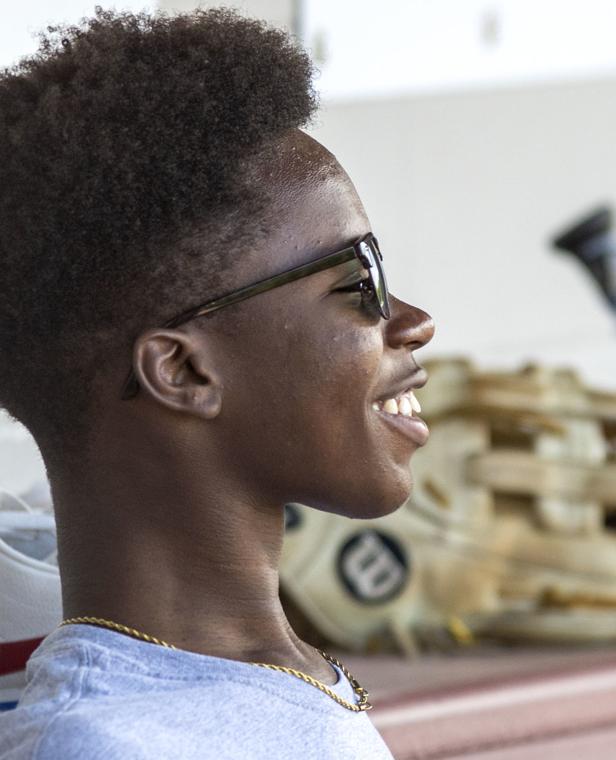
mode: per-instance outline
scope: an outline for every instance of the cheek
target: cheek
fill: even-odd
[[[236,334],[234,360],[225,383],[225,395],[236,417],[250,418],[266,431],[272,444],[276,438],[281,445],[315,455],[314,448],[332,448],[367,426],[367,414],[378,383],[383,347],[380,329],[360,326],[349,329],[344,322],[337,330],[326,330],[320,322],[296,319],[292,322],[279,320],[275,328],[244,338]]]
[[[289,356],[294,366],[288,369],[293,376],[296,402],[307,410],[316,408],[321,423],[335,431],[350,425],[354,426],[365,422],[365,413],[377,387],[382,354],[382,343],[379,331],[365,330],[322,334],[311,339],[295,341],[289,348]]]
[[[338,330],[326,330],[322,324],[295,319],[293,323],[281,321],[272,329],[243,337],[236,334],[234,362],[225,385],[225,399],[221,416],[228,455],[238,468],[238,476],[263,490],[270,489],[271,498],[299,502],[357,517],[369,517],[389,513],[407,498],[409,487],[408,456],[399,456],[395,444],[374,417],[371,404],[383,382],[383,338],[379,327],[338,324]]]
[[[293,404],[286,410],[287,418],[282,422],[288,444],[298,468],[297,475],[303,474],[311,488],[317,506],[335,503],[340,505],[358,503],[361,492],[374,487],[380,488],[380,483],[375,483],[376,474],[382,467],[375,468],[375,461],[384,456],[381,446],[382,441],[374,427],[371,406],[379,385],[382,355],[382,342],[379,332],[368,330],[362,333],[348,332],[327,336],[318,345],[318,351],[296,349],[293,353],[295,382],[288,375],[288,381],[293,387]]]
[[[292,446],[310,477],[312,506],[357,518],[376,518],[390,513],[408,499],[412,486],[412,477],[409,465],[409,443],[387,430],[370,406],[382,387],[385,362],[380,331],[368,329],[361,333],[347,333],[330,336],[315,359],[301,359],[305,384],[299,384],[292,426]]]

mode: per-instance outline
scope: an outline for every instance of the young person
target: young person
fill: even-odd
[[[0,82],[0,240],[2,288],[0,330],[0,395],[3,405],[32,431],[45,458],[56,510],[65,621],[39,647],[28,665],[28,685],[18,708],[0,717],[0,759],[128,758],[385,758],[391,756],[366,716],[367,695],[337,663],[298,639],[280,605],[277,568],[283,535],[284,504],[295,501],[355,518],[375,518],[395,510],[411,492],[410,457],[427,440],[427,426],[413,413],[413,390],[427,381],[413,354],[434,334],[429,315],[387,294],[378,245],[353,185],[332,154],[300,130],[316,110],[309,59],[285,34],[221,9],[176,16],[99,12],[78,27],[49,29],[37,54],[4,73]]]

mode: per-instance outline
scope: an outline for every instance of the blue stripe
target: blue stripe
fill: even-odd
[[[17,701],[14,701],[10,702],[0,702],[0,712],[5,711],[7,711],[13,709],[17,707]]]

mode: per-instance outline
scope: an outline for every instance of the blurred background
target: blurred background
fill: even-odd
[[[355,183],[383,249],[391,292],[433,314],[437,335],[419,357],[434,369],[434,381],[421,399],[436,434],[418,463],[419,482],[414,504],[384,528],[372,525],[361,533],[291,504],[287,511],[290,546],[283,569],[284,590],[297,627],[312,626],[311,635],[348,651],[395,651],[411,658],[419,652],[464,647],[484,632],[508,642],[610,643],[616,640],[616,475],[614,470],[616,430],[616,281],[609,213],[616,200],[616,3],[609,0],[328,0],[246,0],[231,5],[289,30],[308,48],[320,72],[315,83],[323,104],[310,131],[336,155]],[[0,66],[36,51],[36,29],[91,14],[94,6],[81,0],[2,0]],[[3,418],[0,428],[0,487],[43,509],[46,502],[44,468],[27,431]],[[469,673],[480,673],[486,658],[479,656],[443,670],[432,659],[411,671],[415,687],[466,682]],[[499,650],[497,674],[563,665],[561,651],[538,661],[536,650],[512,654]],[[118,9],[181,11],[222,4],[167,0],[148,4],[130,1],[114,4]],[[384,692],[409,686],[409,674],[395,665],[375,679]],[[552,241],[600,209],[605,211],[555,249]],[[371,564],[381,569],[368,580],[353,576],[352,568]],[[323,599],[324,580],[336,578],[340,587]],[[609,660],[609,649],[592,653],[598,663]],[[497,450],[505,459],[486,459]]]

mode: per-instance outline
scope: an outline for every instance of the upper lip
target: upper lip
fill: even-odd
[[[389,399],[395,398],[406,391],[424,387],[428,380],[428,374],[425,369],[419,367],[410,375],[408,375],[384,394],[380,396],[377,400],[383,402]]]

